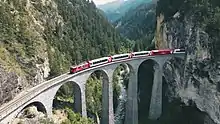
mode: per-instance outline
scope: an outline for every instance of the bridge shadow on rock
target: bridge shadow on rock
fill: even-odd
[[[86,96],[86,102],[87,112],[87,116],[91,118],[96,122],[98,123],[104,121],[108,121],[108,116],[107,118],[109,107],[108,109],[108,104],[109,96],[108,98],[109,84],[109,80],[108,76],[105,72],[101,70],[96,70],[98,71],[93,72],[90,76],[86,83],[86,92],[85,90]]]
[[[150,103],[151,99],[152,89],[154,77],[154,66],[159,64],[154,61],[155,60],[146,60],[139,66],[138,71],[138,124],[144,124],[148,123],[148,119],[149,113]]]
[[[186,105],[178,98],[175,99],[171,101],[173,102],[167,102],[164,109],[163,108],[163,113],[159,120],[157,122],[149,123],[150,124],[216,124],[209,116],[207,113],[201,111],[197,108],[195,103],[191,100],[188,101],[188,105]]]
[[[72,110],[76,113],[80,113],[80,115],[82,110],[81,99],[81,92],[80,88],[78,84],[74,82],[68,82],[64,84],[59,88],[59,90],[57,92],[53,101],[53,109],[57,110],[60,109],[64,109],[68,108]]]

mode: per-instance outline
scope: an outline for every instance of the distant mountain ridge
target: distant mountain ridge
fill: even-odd
[[[114,22],[119,19],[129,10],[134,9],[138,6],[145,3],[151,2],[153,0],[120,0],[118,1],[114,1],[103,5],[97,6],[99,8],[104,11],[106,16],[109,21],[113,23]]]
[[[146,50],[146,48],[148,48],[153,44],[151,44],[154,37],[155,28],[156,24],[156,5],[157,1],[154,1],[140,5],[134,9],[131,9],[127,12],[119,19],[113,23],[113,24],[118,32],[120,32],[121,35],[131,40],[135,40],[136,42],[135,51]]]
[[[122,5],[125,1],[123,0],[119,0],[117,1],[113,1],[105,4],[99,5],[97,7],[105,12],[111,12],[112,11],[113,12],[114,11]]]

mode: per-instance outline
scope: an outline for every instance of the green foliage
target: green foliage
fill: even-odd
[[[60,87],[60,88],[57,92],[55,97],[56,97],[57,100],[66,101],[70,102],[71,103],[75,102],[73,101],[74,95],[74,90],[73,92],[74,88],[74,84],[71,82],[67,82],[69,83],[66,83]]]
[[[10,71],[11,70],[7,68],[16,68],[16,73],[19,75],[23,75],[25,74],[31,76],[33,75],[30,75],[36,73],[36,69],[34,67],[34,63],[36,63],[41,64],[41,60],[45,57],[44,51],[46,46],[42,38],[36,30],[34,26],[32,25],[33,23],[33,18],[29,16],[29,12],[24,9],[24,1],[21,0],[19,3],[15,1],[11,1],[11,3],[10,4],[6,2],[0,2],[0,35],[0,40],[2,49],[6,49],[3,51],[5,51],[1,56],[5,53],[9,54],[9,56],[7,60],[2,58],[0,62],[1,66],[2,64],[5,69]],[[12,65],[16,65],[18,67],[16,67]],[[10,62],[6,61],[10,60]],[[14,4],[14,6],[11,5]]]
[[[47,118],[43,118],[38,121],[42,124],[55,124],[52,119]]]
[[[93,120],[92,119],[88,119],[83,117],[80,116],[82,115],[74,113],[72,110],[66,107],[65,110],[68,116],[68,120],[67,118],[64,122],[61,123],[64,124],[95,124]]]
[[[102,103],[102,82],[95,76],[97,75],[94,75],[90,78],[89,78],[86,84],[86,99],[87,111],[88,111],[94,114],[98,114],[99,117],[101,117]]]
[[[120,94],[120,86],[118,86],[118,80],[119,82],[118,78],[119,80],[118,76],[120,76],[120,72],[123,68],[124,69],[122,65],[118,66],[120,67],[117,67],[113,75],[113,89],[115,93],[116,91],[116,94]]]
[[[118,98],[121,92],[121,88],[118,83],[119,83],[119,80],[120,72],[123,68],[124,69],[122,65],[118,66],[120,67],[117,67],[113,74],[113,107],[115,111],[118,105]]]

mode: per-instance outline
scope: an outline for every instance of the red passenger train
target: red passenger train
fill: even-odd
[[[144,57],[150,56],[163,55],[179,53],[185,53],[185,50],[183,49],[164,49],[160,50],[155,50],[147,51],[135,52],[123,54],[119,54],[107,57],[104,57],[88,61],[78,64],[80,65],[72,66],[70,68],[70,72],[71,74],[76,73],[83,70],[105,64],[117,61],[128,60],[133,58]]]

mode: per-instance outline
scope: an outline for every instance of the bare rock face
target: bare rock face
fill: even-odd
[[[18,93],[23,89],[23,87],[20,81],[23,80],[19,78],[15,73],[11,72],[7,73],[1,66],[0,68],[0,83],[1,81],[0,86],[1,90],[0,91],[0,103],[4,103],[9,101]]]
[[[13,99],[17,94],[26,89],[37,85],[38,84],[43,82],[49,75],[50,69],[49,64],[48,49],[46,41],[44,37],[45,33],[45,26],[48,22],[55,29],[58,23],[60,18],[57,13],[56,8],[56,4],[50,0],[46,1],[42,0],[37,2],[33,0],[29,0],[11,1],[5,0],[0,2],[1,13],[0,14],[0,24],[4,24],[3,29],[0,30],[1,39],[0,40],[0,106],[5,103]],[[43,14],[43,10],[47,11],[45,6],[51,6],[51,9],[55,10],[48,10],[48,14]],[[54,18],[50,18],[53,14]],[[42,9],[38,8],[42,7]]]
[[[208,33],[207,33],[195,23],[192,16],[185,16],[183,21],[176,19],[172,19],[161,26],[162,38],[164,46],[159,46],[162,48],[186,48],[186,56],[185,60],[175,59],[168,61],[164,67],[164,73],[168,86],[167,96],[169,97],[169,102],[175,99],[180,98],[185,105],[189,105],[191,100],[199,110],[208,114],[206,118],[210,118],[208,116],[216,123],[220,124],[220,115],[219,117],[220,111],[220,95],[219,91],[220,87],[219,83],[220,81],[220,74],[218,58],[214,58],[212,51],[212,42],[209,37]],[[209,119],[205,119],[204,124],[212,124]]]

